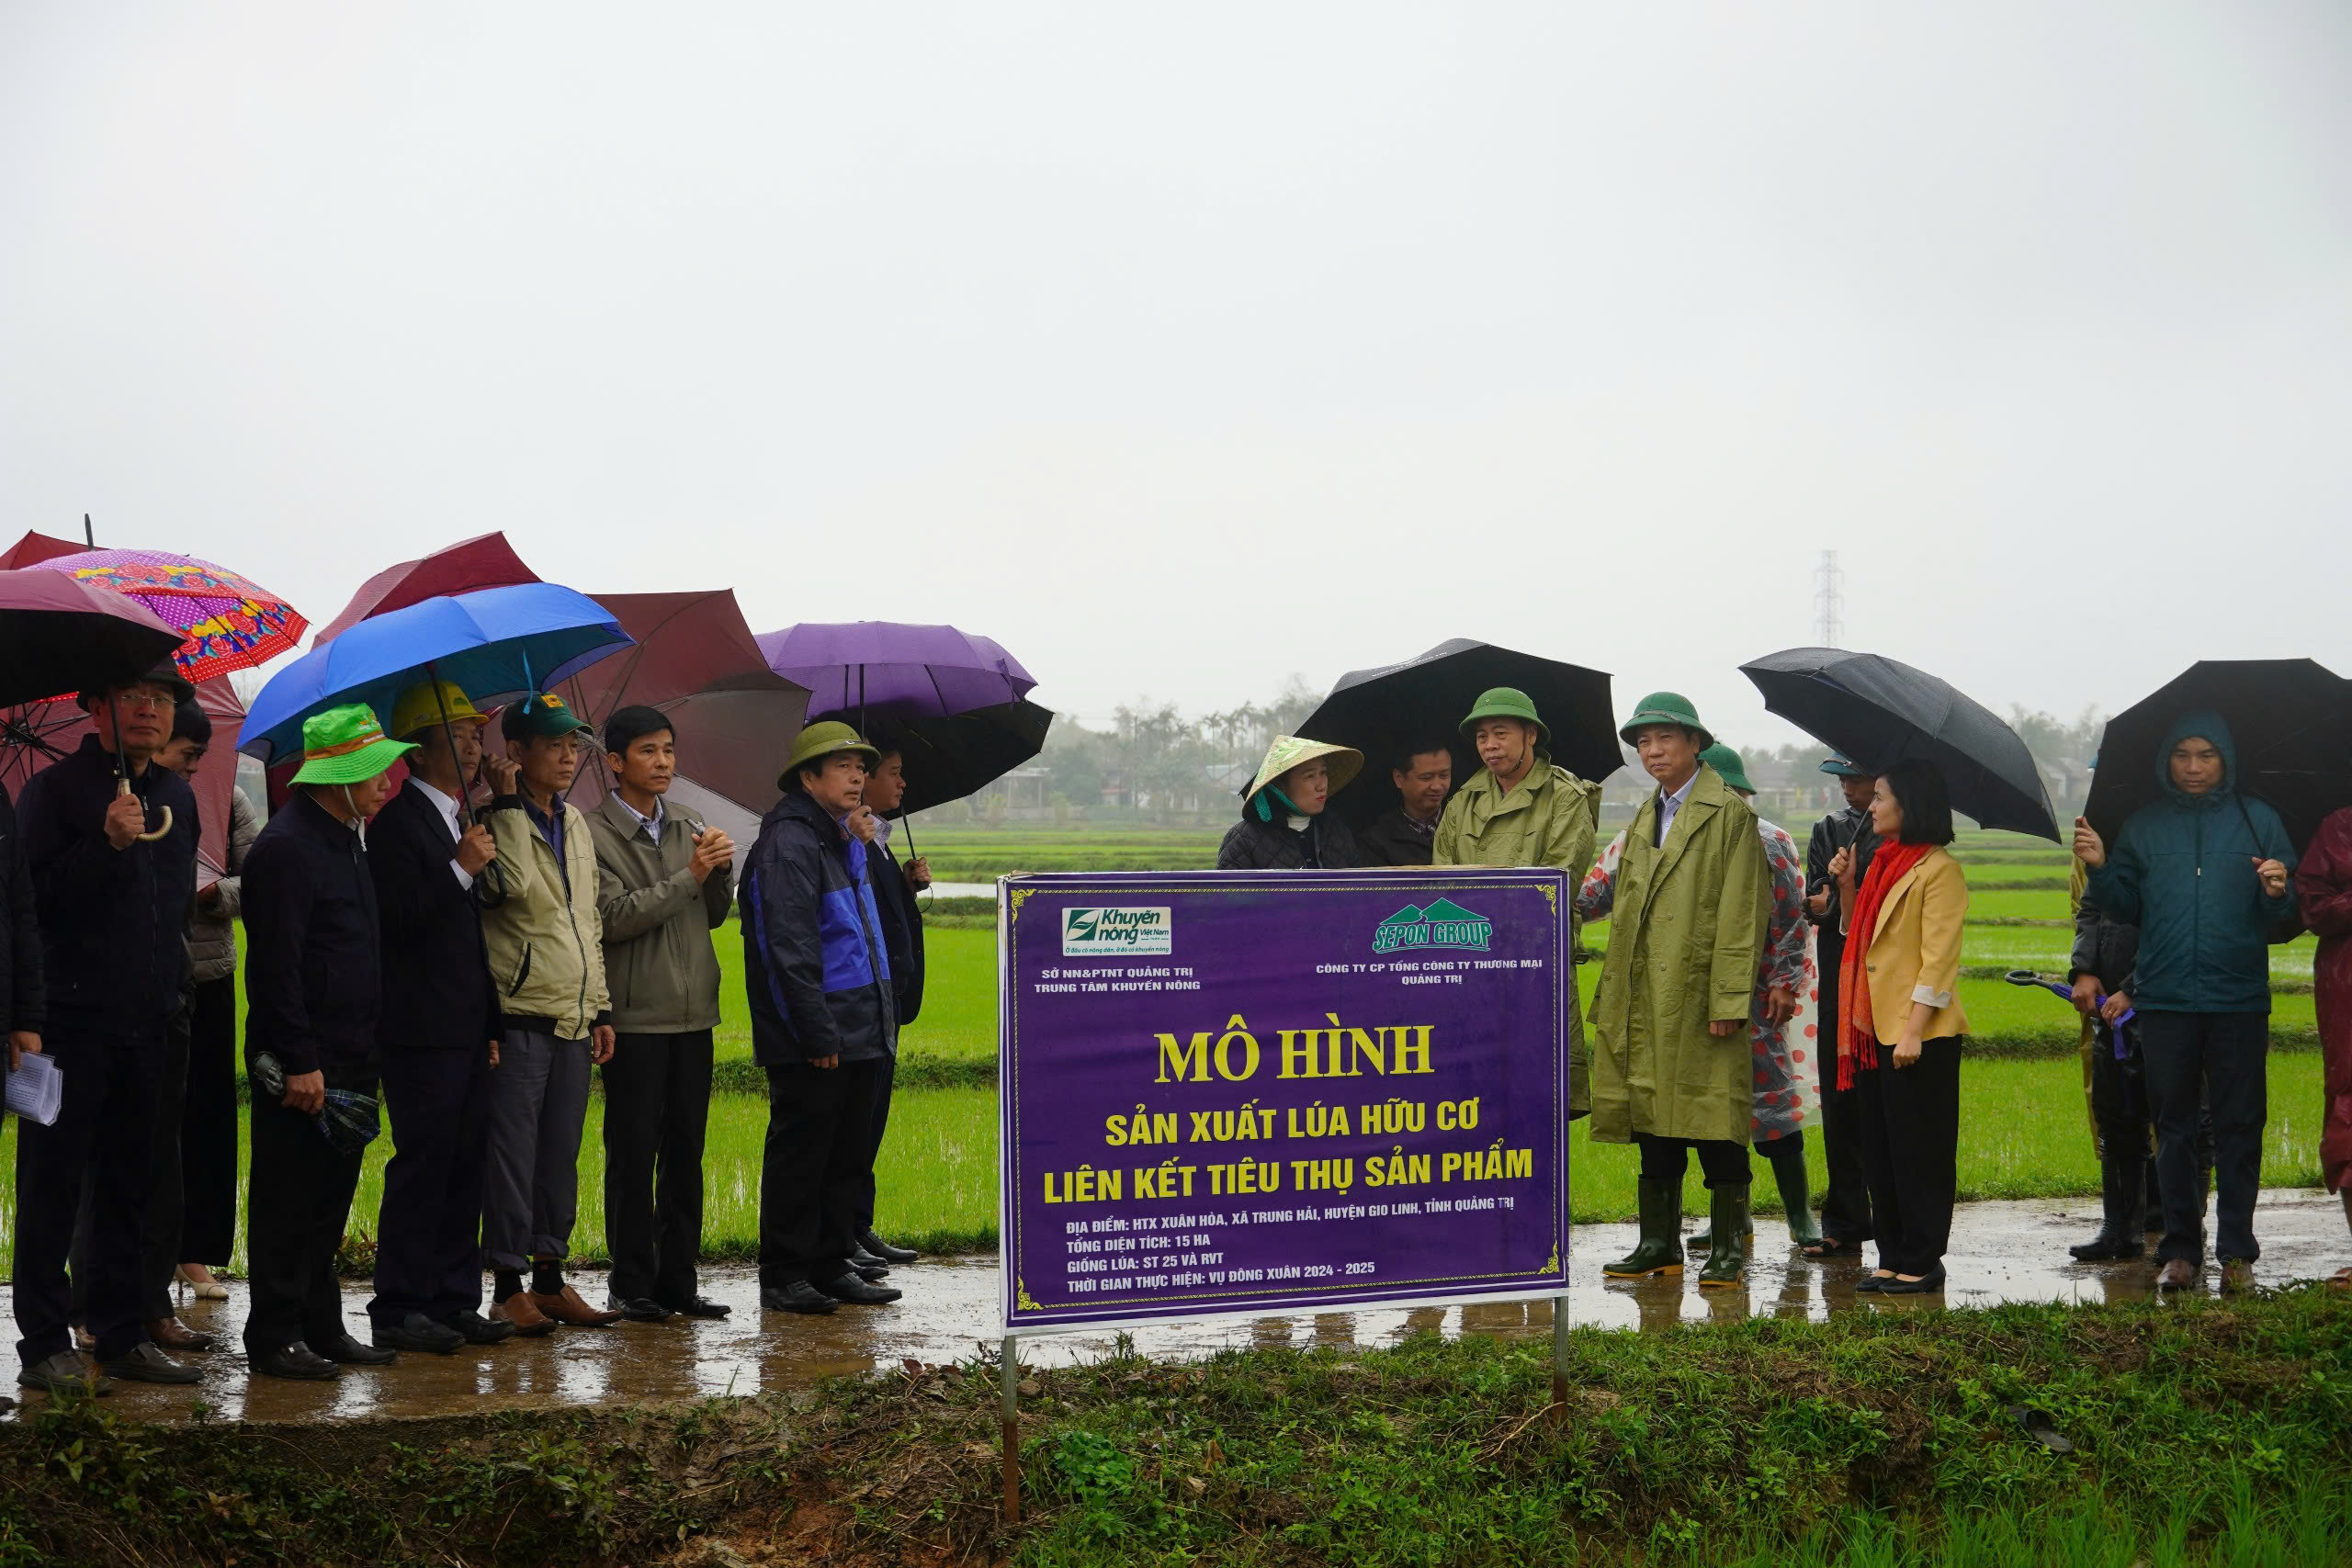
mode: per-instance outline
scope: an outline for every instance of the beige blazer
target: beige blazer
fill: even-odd
[[[1963,868],[1944,850],[1938,846],[1893,886],[1883,901],[1864,959],[1871,995],[1873,1032],[1881,1043],[1892,1045],[1901,1040],[1913,1003],[1924,1003],[1937,1010],[1921,1035],[1924,1040],[1965,1034],[1969,1026],[1956,994],[1968,892]]]

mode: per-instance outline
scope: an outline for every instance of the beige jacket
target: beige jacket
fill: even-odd
[[[562,865],[516,795],[494,799],[481,818],[492,835],[498,859],[486,870],[498,901],[482,914],[491,970],[509,1027],[545,1030],[562,1039],[585,1039],[594,1024],[611,1021],[599,908],[600,874],[594,839],[584,815],[568,804],[561,805],[565,857]]]

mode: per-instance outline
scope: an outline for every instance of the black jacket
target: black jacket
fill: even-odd
[[[60,1037],[112,1040],[159,1037],[178,1008],[191,967],[185,935],[195,890],[198,810],[191,789],[180,777],[153,764],[131,781],[153,825],[165,806],[174,813],[172,829],[162,839],[115,850],[103,832],[104,815],[118,793],[114,757],[87,734],[81,746],[27,783],[17,810],[44,946],[49,1028]]]
[[[2131,995],[2136,988],[2135,966],[2140,941],[2140,927],[2110,917],[2101,908],[2096,896],[2086,886],[2078,901],[2075,923],[2075,938],[2070,955],[2069,980],[2077,979],[2086,974],[2097,976],[2106,992]]]
[[[1428,831],[1419,830],[1400,807],[1387,811],[1368,826],[1355,840],[1365,865],[1406,866],[1425,866],[1432,863],[1436,824],[1433,820]]]
[[[481,1051],[503,1034],[502,1016],[489,965],[477,902],[485,886],[479,877],[470,888],[460,883],[453,866],[457,842],[440,811],[421,789],[403,784],[369,825],[365,849],[382,927],[380,963],[382,999],[374,1038],[387,1049],[439,1048]]]
[[[25,861],[16,811],[5,787],[0,787],[0,920],[6,928],[0,931],[0,1032],[40,1032],[47,1025],[43,959],[38,913],[30,874]]]
[[[333,1079],[373,1074],[381,978],[379,917],[372,876],[357,834],[299,789],[286,807],[272,817],[254,843],[243,872],[243,914],[247,934],[247,1058],[266,1050],[275,1054],[288,1076],[323,1069]]]
[[[894,998],[876,902],[865,871],[865,848],[805,795],[794,790],[767,813],[751,852],[739,896],[756,1062],[779,1066],[837,1055],[844,1062],[877,1060],[895,1053],[897,1034]]]
[[[1346,869],[1363,866],[1365,863],[1347,825],[1328,810],[1310,818],[1307,829],[1295,832],[1283,824],[1265,824],[1247,817],[1230,829],[1220,844],[1216,869]]]
[[[925,950],[922,919],[915,891],[903,867],[885,844],[868,846],[865,867],[874,888],[892,979],[898,1025],[901,1028],[916,1020],[922,1006],[925,976]]]
[[[1856,849],[1855,881],[1858,888],[1866,874],[1879,842],[1871,828],[1870,812],[1849,807],[1830,813],[1815,824],[1809,839],[1806,862],[1806,892],[1808,898],[1836,883],[1829,872],[1829,863],[1838,850],[1851,843]],[[1842,954],[1845,940],[1840,929],[1834,897],[1829,914],[1813,919],[1817,930],[1818,947]]]

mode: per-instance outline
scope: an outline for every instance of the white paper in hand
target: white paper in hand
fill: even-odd
[[[5,1097],[6,1109],[45,1126],[55,1124],[62,1102],[62,1075],[54,1059],[46,1055],[27,1053],[20,1055],[20,1065],[6,1075]]]

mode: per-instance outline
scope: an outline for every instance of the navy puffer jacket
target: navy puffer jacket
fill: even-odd
[[[2292,872],[2296,858],[2282,822],[2267,802],[2237,792],[2237,753],[2226,721],[2213,712],[2188,713],[2171,728],[2154,761],[2165,796],[2131,815],[2086,889],[2105,919],[2141,928],[2132,1001],[2141,1010],[2267,1013],[2271,1009],[2267,945],[2291,939],[2298,931],[2292,885],[2278,898],[2267,896],[2256,873],[2256,860],[2276,859]],[[2182,793],[2171,783],[2169,759],[2176,745],[2191,736],[2209,739],[2222,755],[2225,771],[2222,785],[2203,796]]]
[[[793,1065],[834,1055],[848,1063],[878,1059],[896,1054],[896,1008],[881,919],[865,866],[866,849],[803,793],[788,793],[766,814],[749,858],[740,894],[755,1058],[763,1066]]]

